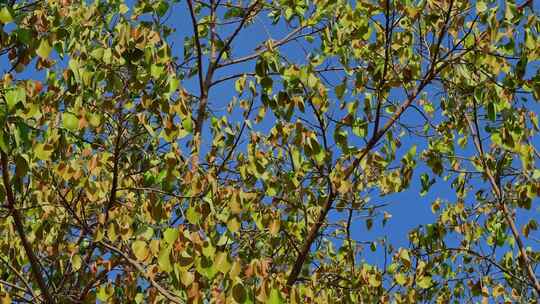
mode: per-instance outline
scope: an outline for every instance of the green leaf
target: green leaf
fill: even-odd
[[[488,102],[487,109],[488,113],[488,117],[491,121],[495,121],[496,117],[496,106],[494,102],[490,102],[489,104]]]
[[[261,79],[261,85],[264,90],[268,92],[270,92],[272,88],[273,84],[273,82],[272,78],[269,77],[265,77]]]
[[[162,75],[164,71],[164,67],[162,66],[157,65],[153,64],[152,66],[151,64],[151,76],[155,79],[159,79]]]
[[[166,244],[170,245],[174,243],[177,240],[179,233],[178,229],[172,228],[168,228],[164,231],[163,236],[163,240],[164,240]]]
[[[435,183],[435,179],[431,179],[430,181],[429,175],[425,173],[423,173],[420,177],[422,187],[420,193],[421,196],[425,196],[429,190],[431,186]]]
[[[190,224],[197,224],[201,218],[201,214],[193,207],[189,207],[186,212],[186,218]]]
[[[171,94],[178,89],[180,82],[181,81],[177,78],[173,76],[170,76],[169,79],[169,88],[168,93]]]
[[[232,291],[233,299],[238,303],[245,303],[247,300],[247,293],[243,284],[239,283],[235,285],[234,284]]]
[[[34,150],[34,155],[39,159],[45,161],[49,160],[52,154],[53,150],[53,146],[52,146],[48,144],[38,143],[40,144],[36,144]]]
[[[13,21],[13,18],[9,9],[5,5],[0,11],[0,22],[4,24],[7,24]]]
[[[69,129],[67,130],[75,131],[78,129],[79,125],[79,120],[77,116],[71,113],[65,112],[62,116],[62,120],[64,128]]]
[[[185,130],[186,131],[190,133],[193,131],[193,123],[191,117],[184,117],[186,118],[182,119],[182,126]]]
[[[198,258],[196,264],[196,269],[198,273],[199,273],[208,279],[213,279],[218,272],[218,271],[216,267],[214,267],[214,261],[204,256]]]
[[[274,288],[272,288],[272,290],[270,292],[269,297],[266,303],[269,304],[278,304],[285,303],[285,302],[278,289]]]
[[[233,217],[227,222],[227,226],[230,231],[232,232],[236,232],[240,229],[241,225],[241,224],[237,219]]]
[[[38,48],[36,50],[37,55],[44,59],[48,58],[52,50],[52,48],[47,39],[42,39],[40,43]]]
[[[105,286],[101,286],[98,290],[97,294],[96,292],[97,299],[103,302],[107,302],[107,301],[111,296],[112,295],[108,292],[108,288]]]
[[[16,88],[8,90],[5,94],[6,102],[7,102],[8,110],[11,111],[19,102],[23,102],[23,104],[26,100],[26,92],[24,88],[20,87],[16,87]]]
[[[335,93],[338,98],[338,99],[342,99],[344,96],[346,89],[346,83],[344,82],[335,87]]]
[[[156,7],[155,8],[156,11],[159,16],[162,17],[166,14],[169,8],[169,4],[165,1],[159,1]]]
[[[4,153],[8,153],[9,151],[9,138],[7,134],[1,129],[0,130],[0,151],[1,149]]]

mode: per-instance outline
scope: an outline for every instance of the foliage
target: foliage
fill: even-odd
[[[140,0],[135,2],[58,0],[3,1],[0,8],[0,53],[9,66],[0,83],[0,148],[2,177],[0,219],[0,290],[3,302],[104,303],[358,303],[477,302],[534,303],[540,292],[536,205],[540,191],[537,112],[540,98],[540,24],[532,2],[433,0],[422,1],[268,0],[234,1],[212,0]],[[419,197],[432,193],[431,186],[442,183],[456,193],[433,201],[434,222],[410,231],[408,246],[396,248],[384,236],[372,240],[362,235],[376,225],[392,225],[384,198],[406,190]],[[260,45],[250,31],[262,26],[269,36]],[[385,263],[368,263],[365,248],[370,247]]]

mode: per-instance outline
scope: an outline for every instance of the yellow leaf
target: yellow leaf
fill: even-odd
[[[394,278],[396,282],[400,285],[405,285],[407,281],[407,280],[406,276],[403,273],[399,272],[401,273],[397,273]]]
[[[2,296],[1,300],[1,304],[11,304],[12,302],[12,300],[9,294],[4,294],[6,295]]]
[[[52,48],[49,43],[47,39],[42,39],[39,46],[36,50],[37,55],[44,59],[48,58],[52,50]]]
[[[504,294],[505,292],[505,290],[503,286],[499,284],[493,288],[492,294],[494,298],[496,298]]]
[[[371,275],[369,278],[369,285],[373,287],[378,287],[382,285],[381,279],[379,275]]]
[[[134,254],[137,259],[137,260],[141,261],[145,260],[148,254],[148,248],[146,242],[141,240],[138,240],[134,242],[133,241],[132,246],[131,245]]]
[[[169,257],[171,249],[167,246],[162,248],[159,253],[158,259],[158,263],[160,270],[167,272],[173,271],[172,270],[172,268]]]
[[[72,267],[74,271],[78,271],[81,268],[82,260],[80,255],[77,254],[72,257]]]

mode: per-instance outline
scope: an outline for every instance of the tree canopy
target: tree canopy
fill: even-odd
[[[537,232],[540,188],[540,147],[538,118],[540,94],[540,17],[534,1],[388,0],[92,0],[7,0],[0,3],[0,171],[0,298],[3,303],[468,303],[535,303],[540,293],[540,236]],[[397,246],[385,234],[372,237],[370,230],[393,225],[387,198],[400,192],[409,193],[407,218],[415,223],[418,203],[430,206],[434,219],[403,234],[408,240]],[[449,191],[436,192],[440,184]]]

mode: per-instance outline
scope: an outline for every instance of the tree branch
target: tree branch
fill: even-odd
[[[55,303],[55,302],[52,296],[49,292],[48,287],[42,274],[40,265],[38,259],[34,253],[31,245],[26,237],[26,233],[22,219],[23,217],[15,206],[15,197],[10,185],[9,173],[7,155],[2,151],[0,151],[0,160],[2,173],[2,177],[7,199],[7,204],[13,218],[14,225],[29,261],[33,276],[42,293],[44,298],[47,303]]]
[[[537,278],[533,269],[524,244],[514,220],[508,207],[504,201],[504,194],[494,174],[485,161],[484,151],[483,146],[479,132],[478,117],[476,109],[476,102],[474,101],[473,120],[467,115],[465,115],[473,140],[473,142],[478,154],[483,168],[486,175],[497,200],[500,209],[503,213],[505,220],[509,226],[513,236],[518,246],[520,260],[521,260],[534,289],[539,296],[540,294],[540,283]]]
[[[100,241],[99,244],[118,254],[122,257],[140,273],[156,290],[171,302],[178,304],[182,304],[183,302],[181,299],[172,294],[158,283],[154,279],[148,275],[146,271],[141,264],[140,264],[135,260],[131,259],[128,255],[118,248],[114,246],[103,241]]]

